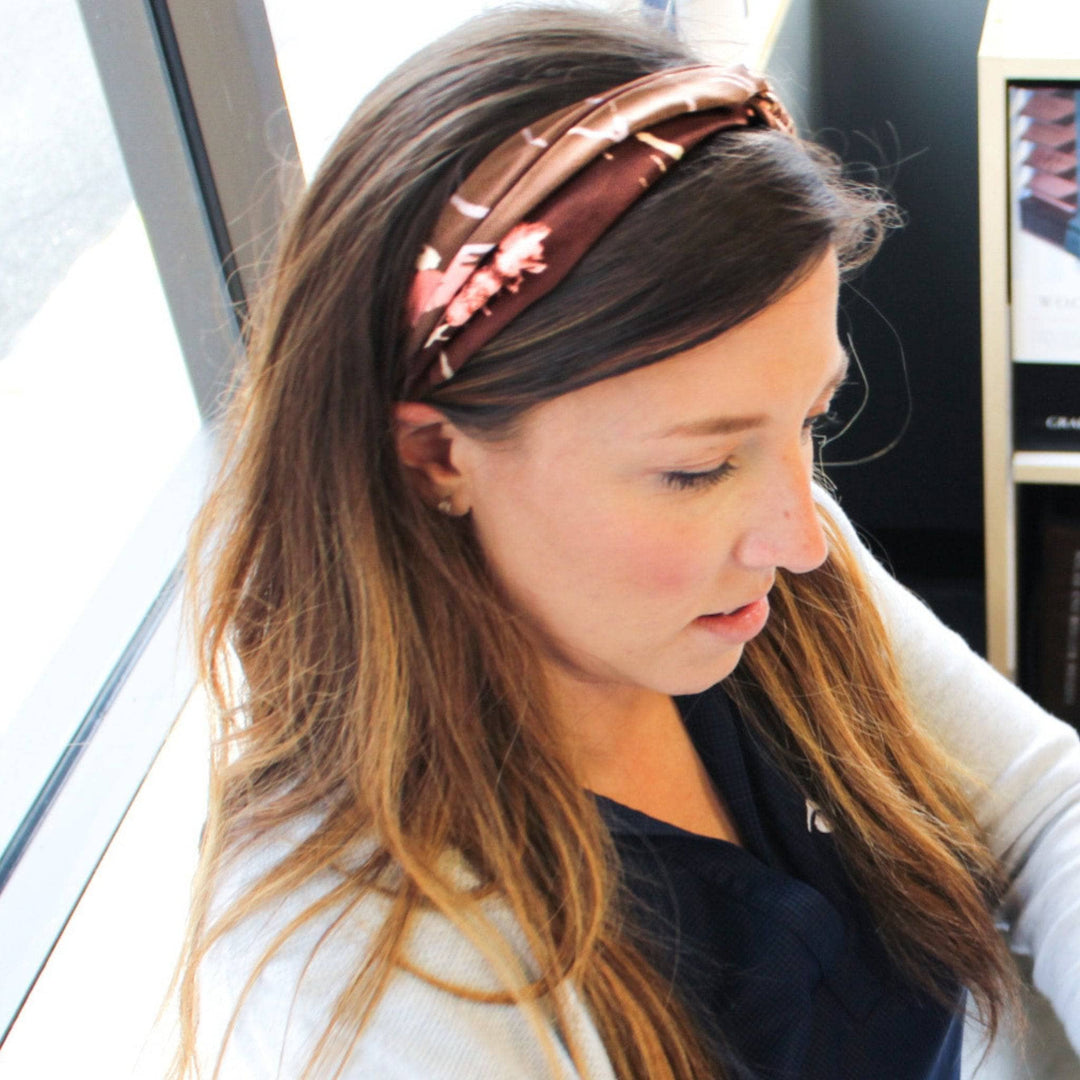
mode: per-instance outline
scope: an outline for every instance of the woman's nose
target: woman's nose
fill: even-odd
[[[827,542],[812,491],[812,464],[801,454],[800,459],[786,464],[784,468],[777,470],[776,477],[758,503],[736,548],[736,556],[747,568],[760,569],[784,568],[794,573],[805,573],[817,568],[825,561],[828,553]]]

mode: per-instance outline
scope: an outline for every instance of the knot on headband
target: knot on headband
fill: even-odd
[[[793,123],[764,80],[740,68],[698,66],[657,72],[553,113],[504,141],[466,178],[443,209],[430,239],[420,251],[408,302],[405,399],[420,396],[427,389],[453,377],[462,365],[520,312],[553,289],[612,224],[695,145],[709,135],[725,128],[763,126],[794,134]]]

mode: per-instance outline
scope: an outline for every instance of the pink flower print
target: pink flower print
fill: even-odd
[[[504,287],[513,292],[518,291],[526,273],[541,273],[547,268],[543,258],[543,244],[551,230],[546,224],[525,222],[514,227],[501,241],[490,264],[475,271],[447,306],[443,318],[444,325],[454,327],[464,325],[478,310],[487,313],[487,303]]]
[[[410,325],[415,327],[425,312],[431,309],[429,301],[431,296],[443,278],[443,273],[437,269],[425,270],[416,271],[412,282],[407,302],[407,307]]]
[[[551,227],[539,222],[522,222],[509,232],[498,245],[493,261],[493,267],[511,291],[518,292],[525,272],[540,273],[546,269],[546,264],[543,260],[544,242],[551,231]]]
[[[425,244],[418,255],[415,266],[416,272],[412,281],[407,302],[407,307],[410,325],[415,326],[424,312],[428,309],[427,305],[430,296],[441,281],[443,276],[439,269],[442,259],[437,250],[430,245]]]
[[[463,326],[480,310],[489,315],[488,302],[505,287],[516,294],[523,282],[525,273],[539,274],[548,267],[543,260],[545,240],[551,231],[550,227],[538,222],[533,223],[523,222],[512,229],[499,244],[490,263],[473,271],[446,306],[442,319],[425,343],[425,347],[447,339],[446,331],[450,328]],[[462,265],[456,258],[435,293],[428,299],[428,308],[433,307]]]
[[[476,271],[469,279],[446,308],[443,319],[444,325],[455,327],[463,325],[479,310],[487,311],[486,304],[502,288],[503,280],[493,266]]]
[[[470,277],[476,270],[477,265],[495,246],[490,243],[466,243],[460,248],[451,261],[437,286],[433,291],[427,301],[427,311],[443,307],[451,302],[456,293],[467,283]]]
[[[460,248],[444,272],[438,268],[440,258],[437,251],[429,246],[425,246],[417,263],[417,271],[412,283],[408,304],[410,322],[414,327],[425,314],[446,305],[473,271],[476,265],[495,246],[490,243],[467,243]]]

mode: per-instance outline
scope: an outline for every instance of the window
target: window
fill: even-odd
[[[0,147],[4,160],[21,163],[1,177],[0,226],[8,240],[0,253],[0,484],[8,527],[0,531],[0,594],[3,598],[0,643],[6,674],[0,682],[0,746],[28,737],[18,731],[17,713],[43,676],[202,423],[75,4],[52,3],[48,8],[49,37],[44,39],[40,19],[23,18],[5,34],[6,62],[17,68],[5,82]],[[52,715],[57,738],[66,742],[75,730],[69,716]],[[0,834],[11,834],[10,821],[0,818]]]
[[[4,1035],[191,688],[192,672],[183,650],[177,586],[186,533],[205,484],[212,456],[211,422],[239,344],[239,314],[260,261],[260,237],[271,235],[297,161],[262,8],[245,0],[52,0],[11,14],[1,46],[5,74],[0,83],[0,143],[9,166],[1,180],[0,226],[7,242],[0,249],[0,478],[6,512],[0,539],[0,637],[5,673],[0,685],[0,1029]]]
[[[289,0],[266,0],[266,9],[272,32],[288,106],[305,172],[310,176],[357,104],[392,69],[428,43],[476,14],[497,7],[508,0],[402,0],[396,3],[342,5],[339,0],[309,0],[301,5]],[[637,0],[590,0],[593,6],[606,10],[637,10]]]

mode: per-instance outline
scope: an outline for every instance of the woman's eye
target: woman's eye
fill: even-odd
[[[842,421],[838,414],[832,411],[826,412],[809,417],[804,421],[803,429],[807,436],[819,441],[825,441],[838,432],[842,426]]]
[[[724,462],[716,468],[700,472],[678,471],[666,472],[662,474],[664,482],[671,487],[680,490],[686,490],[710,486],[717,483],[729,475],[734,469],[734,465],[728,462]]]

